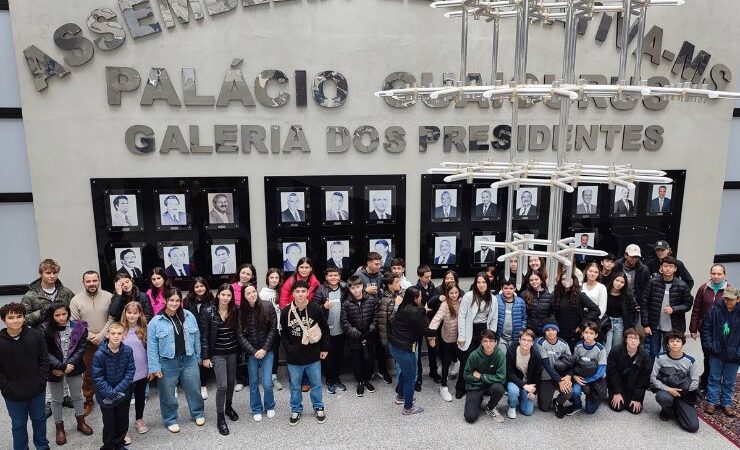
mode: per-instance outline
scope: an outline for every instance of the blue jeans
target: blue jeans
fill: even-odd
[[[396,391],[399,397],[404,397],[404,409],[411,409],[413,405],[414,386],[417,374],[417,361],[415,353],[398,347],[389,342],[388,347],[399,369],[398,376],[398,383]]]
[[[321,360],[305,365],[298,365],[288,364],[289,379],[290,385],[290,402],[291,412],[296,412],[301,413],[303,410],[301,385],[305,374],[308,379],[310,387],[310,397],[313,409],[315,410],[324,408],[322,396],[321,365]]]
[[[623,341],[624,323],[623,319],[620,317],[610,317],[612,327],[607,333],[605,346],[607,353],[615,346],[621,345]]]
[[[508,404],[509,408],[516,408],[518,404],[521,413],[526,416],[532,416],[534,409],[534,401],[529,399],[527,391],[518,387],[515,383],[509,382],[507,383],[508,399]]]
[[[391,353],[391,357],[394,361],[395,372],[394,376],[394,380],[398,383],[398,378],[401,372],[400,364],[396,361],[389,349],[389,353]],[[419,347],[417,344],[417,346],[415,354],[418,362],[419,354]],[[418,364],[417,366],[417,371],[418,369]]]
[[[600,401],[594,401],[589,394],[586,397],[586,403],[584,408],[582,404],[581,396],[583,392],[584,386],[580,385],[574,381],[573,386],[571,400],[573,404],[577,409],[582,408],[582,411],[587,414],[594,414],[598,409],[600,405]]]
[[[192,420],[204,417],[204,403],[200,391],[200,375],[198,358],[194,355],[188,356],[182,355],[171,359],[160,357],[160,363],[163,376],[158,382],[161,415],[165,426],[176,424],[178,419],[178,402],[174,395],[178,383],[183,387]]]
[[[261,414],[269,410],[274,410],[275,406],[272,378],[272,369],[274,354],[268,351],[265,356],[260,360],[251,355],[248,356],[248,368],[251,410],[253,415],[257,414]],[[264,394],[264,406],[263,404],[259,389],[259,376],[262,375],[262,383]]]
[[[46,436],[45,397],[45,390],[41,390],[37,395],[26,401],[14,401],[5,399],[6,406],[11,420],[13,447],[14,450],[28,450],[28,442],[27,423],[29,418],[31,419],[33,432],[33,442],[37,450],[49,449],[49,442]]]
[[[663,347],[663,332],[656,328],[651,328],[652,334],[648,337],[649,347],[649,351],[652,358],[657,357],[660,352],[664,350]]]
[[[713,405],[718,405],[722,407],[732,407],[734,391],[737,373],[740,366],[738,363],[732,363],[722,362],[720,358],[710,355],[709,358],[709,364],[710,370],[707,388],[707,402]]]

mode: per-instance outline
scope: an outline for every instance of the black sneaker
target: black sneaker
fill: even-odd
[[[465,396],[466,392],[464,389],[457,389],[455,394],[455,398],[459,400],[460,399],[464,396]]]
[[[554,412],[556,417],[560,419],[564,418],[566,414],[566,409],[565,407],[554,400],[553,401],[553,406]]]
[[[321,424],[325,422],[326,420],[326,416],[325,412],[323,408],[320,408],[315,410],[315,414],[317,422]]]
[[[301,413],[297,412],[292,412],[289,420],[289,424],[292,426],[296,425],[298,422],[301,416]]]
[[[440,384],[442,383],[442,379],[440,375],[435,371],[431,373],[430,372],[430,377],[435,383]]]
[[[565,413],[567,416],[571,416],[581,411],[583,409],[580,407],[578,407],[574,405],[571,405],[565,408]]]
[[[336,383],[336,389],[339,391],[346,391],[347,388],[346,387],[341,381],[342,380],[337,380]]]
[[[64,396],[62,404],[63,407],[70,408],[74,408],[74,405],[72,400],[70,396]]]
[[[390,374],[386,373],[382,373],[381,376],[383,380],[386,384],[392,384],[393,380]]]
[[[369,382],[371,381],[365,381],[364,384],[365,387],[369,393],[374,393],[376,390],[374,386]]]
[[[364,395],[365,388],[364,384],[360,382],[357,386],[356,395],[359,397],[363,397]]]
[[[421,380],[417,380],[415,384],[415,388],[414,388],[416,392],[421,392],[422,390],[422,384]]]
[[[336,394],[337,388],[337,387],[335,384],[331,383],[328,384],[327,385],[327,391],[331,394]]]

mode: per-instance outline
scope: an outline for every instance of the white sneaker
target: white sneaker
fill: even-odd
[[[439,393],[443,400],[447,402],[452,402],[453,398],[449,391],[447,387],[440,387],[439,389]]]
[[[262,414],[254,414],[253,416],[253,420],[256,422],[260,422],[262,419]]]
[[[239,392],[243,390],[244,386],[244,385],[240,383],[235,385],[234,390],[235,392]]]
[[[275,417],[275,410],[268,410],[266,416],[271,419]]]
[[[206,419],[204,417],[200,417],[195,419],[195,422],[197,426],[202,426],[206,423]]]
[[[278,390],[282,390],[283,388],[283,386],[278,379],[276,374],[273,374],[272,376],[272,380],[274,389]]]
[[[460,365],[459,361],[455,361],[457,362],[453,362],[450,366],[448,375],[448,379],[453,379],[458,375],[459,371],[459,365]]]
[[[207,387],[203,386],[205,387],[201,387],[201,396],[203,400],[206,400],[208,398],[208,394]]]
[[[508,418],[513,419],[515,419],[517,416],[516,412],[516,408],[513,408],[509,407],[507,411],[507,414]]]
[[[175,433],[181,432],[180,431],[180,426],[177,424],[173,424],[168,426],[167,427],[167,428],[170,432]]]

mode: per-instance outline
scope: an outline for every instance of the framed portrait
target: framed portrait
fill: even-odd
[[[647,215],[654,216],[672,215],[672,208],[671,201],[673,184],[652,184],[650,187],[650,198],[648,202]]]
[[[612,204],[611,207],[611,217],[635,217],[637,214],[637,189],[631,189],[617,185],[611,195]]]
[[[351,204],[354,197],[352,186],[322,186],[322,211],[323,209],[322,220],[324,225],[345,225],[353,223],[352,216]]]
[[[280,204],[280,208],[278,214],[278,226],[285,227],[310,226],[310,211],[309,190],[307,187],[303,188],[287,187],[277,187],[277,200]]]
[[[490,184],[473,184],[473,205],[471,217],[471,221],[486,221],[499,220],[501,217],[501,209],[498,197],[498,190],[490,187]]]
[[[105,192],[106,219],[108,231],[143,231],[143,210],[141,206],[140,198],[141,194],[140,190],[109,190]]]
[[[538,208],[539,202],[539,197],[540,187],[523,187],[515,191],[515,204],[516,206],[513,218],[519,220],[535,220],[539,218],[539,212]]]
[[[477,267],[484,267],[488,264],[495,263],[497,254],[499,253],[495,247],[482,243],[497,242],[497,239],[494,233],[489,231],[484,232],[472,232],[472,241],[471,264]]]
[[[460,233],[431,233],[431,243],[433,251],[433,265],[438,268],[456,267],[459,263],[457,253],[459,247]]]
[[[116,273],[125,273],[130,275],[133,280],[144,280],[145,274],[143,260],[143,249],[147,244],[144,242],[130,242],[123,244],[115,244],[113,247],[113,254],[114,260],[112,265]]]
[[[365,222],[368,224],[378,224],[395,223],[396,211],[396,185],[379,185],[377,186],[365,186],[366,216]]]
[[[279,240],[279,247],[281,251],[282,268],[285,273],[294,273],[298,265],[298,261],[302,258],[308,256],[310,238],[284,238]]]
[[[208,212],[206,226],[207,229],[227,229],[238,228],[238,208],[236,204],[236,190],[220,189],[206,191],[207,205]]]
[[[459,185],[444,185],[437,184],[432,185],[433,195],[433,200],[431,222],[459,222],[461,219],[461,208],[462,190]]]
[[[581,218],[598,217],[600,213],[598,200],[599,196],[599,185],[579,185],[576,190],[573,196],[573,212],[572,216]]]
[[[165,274],[171,278],[179,278],[190,277],[194,275],[194,266],[192,265],[193,255],[193,245],[192,241],[165,241],[159,243],[160,255],[164,262]]]
[[[215,240],[210,242],[211,275],[227,279],[237,273],[237,240]]]
[[[596,248],[596,238],[597,234],[596,230],[590,229],[584,230],[576,230],[574,233],[576,248],[588,249],[592,250]],[[574,260],[579,266],[583,266],[589,262],[596,259],[595,256],[575,254]]]
[[[396,257],[396,240],[394,235],[368,235],[366,236],[368,252],[378,252],[381,256],[381,271],[385,272],[386,270],[390,270],[392,260]]]
[[[189,190],[177,191],[172,191],[154,190],[154,193],[157,206],[157,231],[188,230],[192,228],[187,199],[189,195]]]
[[[341,270],[342,274],[348,274],[356,269],[352,262],[351,258],[353,253],[353,236],[322,236],[323,246],[323,256],[327,267],[335,267]]]

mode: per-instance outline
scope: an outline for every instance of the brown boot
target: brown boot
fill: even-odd
[[[59,422],[57,423],[56,424],[56,438],[55,440],[57,445],[63,445],[67,443],[65,430],[64,428],[64,424],[63,422]]]
[[[726,407],[722,407],[722,410],[725,415],[729,417],[736,417],[738,414],[734,411],[733,410],[731,406],[724,406]]]
[[[715,414],[716,410],[717,410],[716,406],[710,403],[707,403],[704,407],[703,409],[705,413],[711,415]]]
[[[93,431],[91,427],[87,424],[85,420],[85,416],[81,416],[76,416],[77,424],[77,431],[78,431],[85,435],[92,435]]]

